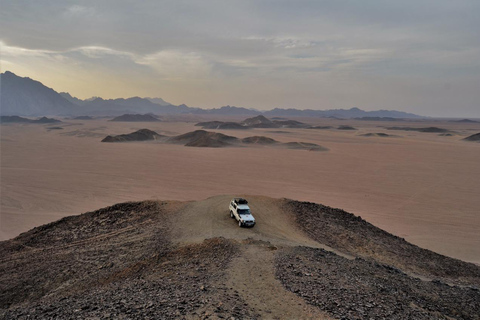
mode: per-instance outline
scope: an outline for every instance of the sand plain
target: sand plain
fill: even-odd
[[[480,131],[480,123],[457,123],[442,121],[393,123],[389,122],[324,119],[298,119],[322,126],[351,125],[359,130],[267,129],[238,130],[219,130],[218,132],[242,138],[261,134],[282,142],[302,141],[319,144],[330,150],[319,152],[263,147],[196,148],[153,142],[115,143],[109,144],[99,142],[107,135],[123,134],[146,128],[165,135],[176,135],[199,129],[193,125],[196,121],[185,122],[131,123],[111,122],[104,119],[88,121],[67,120],[57,125],[64,129],[49,130],[50,125],[26,124],[1,124],[1,175],[0,240],[9,239],[36,226],[53,221],[65,216],[83,213],[120,202],[153,199],[178,200],[199,200],[222,194],[248,194],[315,202],[346,210],[360,216],[375,225],[422,247],[453,257],[480,264],[480,143],[462,142],[462,138]],[[456,131],[453,136],[441,136],[437,133],[385,130],[391,126],[429,127],[434,126]],[[379,132],[393,134],[399,137],[365,137],[360,134]]]

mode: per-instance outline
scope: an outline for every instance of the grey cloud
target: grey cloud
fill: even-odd
[[[253,78],[268,85],[270,94],[286,92],[305,102],[305,107],[313,107],[314,99],[325,99],[331,103],[355,105],[359,102],[386,103],[387,98],[372,97],[376,87],[381,86],[385,92],[393,92],[406,104],[442,105],[442,99],[430,98],[431,88],[421,84],[429,82],[436,88],[443,85],[439,77],[450,83],[454,91],[463,94],[450,94],[468,105],[480,98],[478,93],[468,85],[459,90],[460,84],[479,83],[480,23],[480,2],[473,0],[407,0],[403,1],[381,0],[346,1],[331,0],[195,1],[136,1],[114,0],[94,1],[20,0],[14,1],[0,0],[0,41],[10,48],[31,49],[15,57],[6,52],[0,54],[5,63],[28,65],[26,55],[35,56],[36,63],[41,59],[68,59],[65,68],[75,65],[101,68],[105,73],[118,74],[118,67],[136,75],[136,80],[143,74],[150,79],[175,79],[179,83],[184,81],[190,89],[196,85],[181,77],[196,77],[222,89],[226,100],[230,89],[232,99],[237,99],[241,85],[252,90],[261,90],[249,85]],[[260,102],[274,107],[282,99],[268,98],[260,92],[251,96],[268,100]],[[334,86],[357,87],[363,90],[340,93],[335,89],[329,90],[329,81]],[[408,85],[399,85],[399,83],[419,83],[420,91]],[[242,97],[238,102],[255,104]],[[410,95],[412,98],[400,98],[401,94]],[[319,83],[324,85],[325,90],[318,90]],[[236,101],[224,101],[223,104],[235,104]],[[300,93],[310,97],[300,98]]]

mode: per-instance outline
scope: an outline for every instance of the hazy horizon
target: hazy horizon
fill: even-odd
[[[39,81],[59,92],[65,92],[82,99],[98,96],[106,99],[134,97],[159,97],[175,105],[186,104],[193,107],[216,108],[227,105],[256,109],[261,111],[278,108],[315,109],[348,109],[355,107],[368,111],[381,109],[402,111],[434,117],[480,117],[479,99],[480,75],[480,41],[478,34],[480,23],[474,14],[480,12],[480,3],[473,1],[406,1],[400,3],[388,1],[351,2],[347,1],[274,1],[195,2],[177,1],[131,3],[122,1],[81,1],[8,2],[0,0],[2,9],[0,13],[0,69]]]

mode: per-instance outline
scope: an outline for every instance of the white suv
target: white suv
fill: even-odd
[[[251,214],[250,209],[248,205],[248,201],[242,198],[235,198],[231,200],[229,207],[230,213],[230,218],[235,218],[238,222],[240,227],[253,227],[255,224],[255,219]]]

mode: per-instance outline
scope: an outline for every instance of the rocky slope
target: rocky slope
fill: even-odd
[[[349,213],[317,204],[255,196],[246,196],[257,221],[255,228],[241,229],[229,216],[227,208],[231,196],[219,196],[196,202],[152,201],[125,203],[76,216],[69,217],[38,227],[0,245],[0,319],[111,319],[222,319],[226,318],[251,319],[480,319],[480,267],[424,250],[388,233]]]
[[[191,132],[170,138],[168,141],[172,143],[184,144],[185,146],[194,147],[213,147],[215,148],[228,146],[238,141],[236,137],[226,135],[219,133],[214,132],[210,132],[203,130],[198,130]]]
[[[471,135],[463,139],[463,140],[467,141],[480,142],[480,133],[476,133],[476,134]]]
[[[101,142],[121,142],[142,141],[157,140],[165,136],[163,136],[159,134],[154,131],[147,129],[140,129],[140,130],[133,132],[129,134],[125,134],[113,136],[108,136],[104,138]]]

